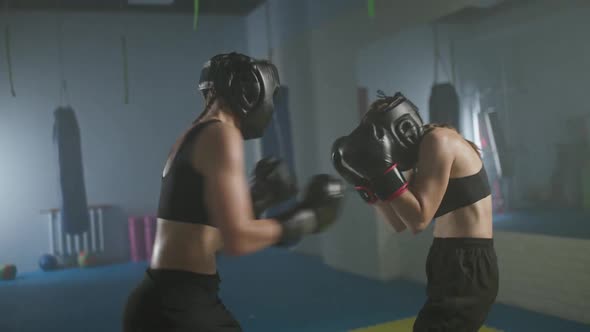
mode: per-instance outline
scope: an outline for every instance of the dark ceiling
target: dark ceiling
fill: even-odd
[[[129,4],[127,0],[0,0],[0,10],[53,10],[57,9],[64,10],[89,11],[141,11],[159,13],[168,13],[172,12],[183,13],[194,13],[194,0],[169,0],[173,4],[157,5],[145,5]],[[241,16],[249,13],[263,3],[265,0],[199,0],[199,14],[230,15],[236,15]],[[142,2],[141,0],[129,1],[132,3]],[[151,3],[158,1],[144,1]]]

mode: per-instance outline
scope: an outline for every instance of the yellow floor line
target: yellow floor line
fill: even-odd
[[[412,327],[416,317],[412,317],[404,319],[385,323],[368,327],[351,330],[349,332],[412,332]],[[484,326],[478,332],[503,332],[500,330],[496,329]]]

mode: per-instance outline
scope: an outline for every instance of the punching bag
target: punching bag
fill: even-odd
[[[448,124],[460,131],[460,107],[458,94],[452,83],[446,82],[448,83],[437,83],[433,84],[429,101],[430,122],[433,123]]]
[[[54,112],[53,141],[57,150],[58,162],[58,179],[60,186],[61,210],[61,220],[63,232],[67,234],[80,234],[89,230],[89,216],[87,204],[81,148],[79,127],[74,110],[70,107],[59,107]]]

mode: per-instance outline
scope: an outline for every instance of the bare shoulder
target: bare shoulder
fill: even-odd
[[[420,151],[422,151],[430,154],[435,153],[446,153],[450,151],[451,147],[459,138],[458,133],[451,129],[445,128],[435,128],[423,136],[420,146]]]
[[[460,133],[452,129],[446,128],[436,128],[424,136],[420,149],[421,157],[431,163],[435,160],[440,161],[451,162],[452,166],[450,173],[450,178],[466,176],[478,171],[481,167],[481,158],[477,146],[464,138]]]
[[[199,138],[193,147],[193,165],[197,168],[206,171],[212,169],[217,169],[223,167],[230,167],[234,165],[241,165],[243,160],[243,142],[241,133],[236,127],[219,122],[207,126],[201,133]]]

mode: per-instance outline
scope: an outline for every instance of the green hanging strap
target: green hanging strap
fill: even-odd
[[[11,92],[11,94],[14,98],[16,96],[15,92],[13,76],[12,68],[11,53],[11,36],[10,27],[8,24],[5,28],[5,47],[6,55],[8,70],[8,75]]]
[[[375,16],[375,0],[368,0],[367,8],[368,10],[368,15],[371,19],[372,18]]]
[[[124,95],[124,102],[125,104],[129,104],[129,92],[128,71],[128,58],[127,47],[126,36],[122,36],[121,39],[121,43],[123,66],[123,73]]]

